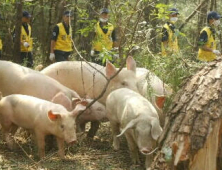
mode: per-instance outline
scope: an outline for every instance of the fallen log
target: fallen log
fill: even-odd
[[[194,75],[189,78],[175,97],[169,111],[166,115],[166,119],[164,127],[164,131],[159,140],[160,145],[160,149],[157,153],[151,166],[151,170],[221,170],[221,165],[220,160],[222,156],[221,148],[222,144],[221,140],[222,132],[222,60],[218,60],[213,62],[209,63]]]

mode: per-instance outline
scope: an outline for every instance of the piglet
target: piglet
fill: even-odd
[[[107,98],[106,105],[107,116],[110,121],[110,125],[112,130],[113,136],[113,146],[115,150],[118,150],[120,146],[119,137],[125,134],[129,148],[132,160],[134,164],[139,163],[138,148],[141,153],[147,157],[146,162],[146,168],[150,167],[150,159],[152,162],[152,154],[154,151],[156,146],[156,142],[158,138],[162,132],[162,129],[160,125],[159,118],[157,112],[152,104],[145,98],[138,93],[126,88],[122,88],[111,92]],[[122,130],[120,134],[120,129]]]
[[[79,114],[78,118],[76,122],[77,126],[77,131],[79,132],[83,132],[85,131],[85,127],[86,123],[90,122],[91,124],[90,130],[89,131],[87,135],[87,137],[93,138],[95,135],[99,127],[100,123],[100,121],[107,120],[106,115],[106,110],[104,105],[97,101],[94,104],[87,109],[80,115]],[[83,99],[88,103],[90,103],[94,100],[92,99],[86,98],[88,99]],[[73,100],[73,104],[81,100],[78,98]]]
[[[86,104],[85,101],[81,101],[76,105],[75,109],[69,112],[64,106],[57,104],[41,99],[25,95],[15,94],[4,97],[0,96],[0,122],[5,139],[7,144],[10,149],[13,149],[13,141],[10,132],[13,136],[19,126],[20,127],[33,131],[36,137],[37,141],[38,149],[40,158],[45,157],[45,136],[50,134],[56,136],[59,150],[59,156],[64,159],[64,140],[69,144],[77,142],[76,133],[76,125],[75,121],[78,113],[86,108]]]

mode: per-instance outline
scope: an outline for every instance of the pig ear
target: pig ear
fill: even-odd
[[[153,119],[151,122],[151,127],[152,125],[151,131],[151,135],[154,140],[157,140],[160,135],[161,135],[162,131],[162,129],[158,120],[159,119]]]
[[[123,135],[126,131],[127,130],[131,128],[135,127],[135,126],[138,121],[137,119],[132,119],[134,120],[131,120],[121,132],[119,135],[116,136],[119,137]]]
[[[113,76],[117,71],[114,65],[107,60],[106,63],[106,77],[109,78]]]
[[[61,118],[61,115],[60,114],[56,114],[54,113],[50,110],[49,112],[48,110],[48,116],[51,121],[55,121]]]
[[[71,111],[72,109],[72,104],[70,100],[64,93],[60,92],[56,94],[51,101],[54,103],[59,104],[60,104],[66,108],[67,110]]]
[[[157,99],[155,99],[157,107],[161,109],[163,108],[165,100],[165,96],[156,96],[155,98]]]
[[[85,98],[86,99],[91,99],[90,96],[86,95]]]
[[[127,70],[132,70],[130,71],[136,72],[136,63],[132,56],[128,56],[127,60],[126,61]]]
[[[81,100],[80,98],[72,98],[72,108],[75,108],[78,102],[82,101]]]
[[[74,117],[78,115],[80,111],[82,111],[86,109],[86,105],[89,103],[86,101],[81,101],[79,102],[78,102],[75,108],[72,112],[72,113]]]

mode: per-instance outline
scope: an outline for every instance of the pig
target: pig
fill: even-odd
[[[169,97],[172,93],[172,89],[166,84],[158,77],[147,69],[143,68],[137,68],[136,72],[137,82],[137,86],[140,94],[147,98],[153,104],[159,115],[161,126],[163,127],[165,119],[165,116],[162,109],[163,108],[166,97]]]
[[[47,76],[36,71],[19,65],[8,61],[0,61],[0,90],[3,94],[3,96],[6,96],[12,94],[21,94],[33,96],[39,98],[46,100],[51,101],[55,100],[60,102],[59,104],[63,105],[66,109],[70,111],[73,109],[72,104],[69,104],[72,102],[72,98],[80,98],[80,97],[75,91],[68,88],[61,84],[55,80]],[[64,95],[58,95],[62,93]],[[60,98],[61,99],[56,99],[56,98]]]
[[[107,120],[106,117],[106,110],[104,105],[97,101],[85,111],[79,116],[78,117],[76,124],[77,124],[77,130],[78,132],[82,132],[85,131],[85,127],[86,123],[91,122],[91,127],[87,135],[88,137],[93,138],[96,132],[99,127],[99,122],[103,120]],[[90,103],[94,100],[92,99],[85,99],[87,103]]]
[[[96,98],[100,96],[107,83],[107,79],[111,78],[114,74],[118,71],[113,64],[108,61],[107,60],[106,67],[104,67],[94,63],[89,63],[78,61],[66,61],[62,62],[55,63],[47,67],[40,72],[56,80],[62,84],[75,91],[84,99],[87,95],[91,98]],[[112,91],[119,88],[125,87],[133,90],[138,91],[137,87],[136,70],[136,63],[131,56],[127,58],[126,63],[127,69],[122,71],[114,78],[110,82],[103,96],[98,100],[101,104],[105,105],[108,94]],[[89,132],[95,131],[93,132],[95,133],[87,135],[93,137],[97,130],[99,126],[99,121],[94,121],[91,128],[95,129]],[[102,71],[103,75],[100,73]],[[97,127],[92,127],[95,125]]]
[[[49,101],[44,100],[34,97],[25,95],[17,94],[13,94],[5,97],[0,96],[0,123],[2,127],[3,134],[5,138],[7,144],[10,149],[13,149],[13,140],[10,132],[13,136],[19,126],[20,127],[33,131],[36,137],[38,148],[39,153],[39,157],[42,158],[45,156],[45,136],[50,134],[56,136],[59,150],[59,156],[64,159],[64,140],[68,143],[74,143],[77,141],[76,136],[76,127],[75,120],[79,112],[85,110],[86,106],[85,102],[78,103],[74,110],[69,112],[66,108],[61,105],[53,103]]]
[[[87,96],[91,98],[95,98],[99,97],[105,87],[107,82],[107,78],[111,78],[117,71],[114,65],[107,60],[106,68],[97,64],[93,63],[89,63],[78,61],[65,61],[61,62],[55,63],[47,67],[40,72],[56,80],[67,87],[77,92],[83,98]],[[97,101],[105,105],[106,99],[109,93],[114,90],[120,88],[125,87],[133,90],[138,92],[136,79],[136,63],[132,57],[128,57],[126,61],[127,69],[122,71],[113,79],[112,79],[107,88],[104,95]],[[104,75],[104,76],[100,73],[101,71]]]
[[[107,118],[109,119],[112,132],[113,136],[113,146],[114,150],[119,150],[120,144],[119,137],[125,134],[130,152],[133,164],[139,163],[138,148],[141,153],[147,157],[146,162],[146,168],[150,167],[150,162],[149,162],[152,158],[151,154],[153,149],[156,145],[156,141],[161,134],[162,133],[162,129],[159,122],[159,118],[156,110],[152,104],[148,100],[138,93],[126,88],[122,88],[111,92],[107,98],[106,104],[106,108]],[[122,130],[120,134],[120,129]]]

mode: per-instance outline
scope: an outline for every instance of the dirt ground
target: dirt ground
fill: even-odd
[[[144,158],[145,157],[141,156],[141,165],[132,165],[128,149],[126,142],[125,137],[121,137],[121,149],[118,151],[113,151],[111,144],[111,132],[109,128],[109,122],[105,123],[102,123],[96,137],[92,140],[86,138],[86,134],[81,135],[78,139],[78,143],[70,147],[66,147],[66,160],[61,160],[57,155],[57,148],[46,151],[46,159],[39,161],[37,153],[37,148],[34,142],[30,138],[24,137],[24,135],[17,133],[15,139],[18,144],[18,148],[14,151],[10,151],[2,140],[2,136],[0,136],[0,170],[39,170],[144,170]]]

